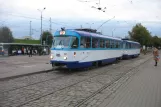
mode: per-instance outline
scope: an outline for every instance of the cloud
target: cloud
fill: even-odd
[[[160,13],[161,13],[161,1],[159,0],[137,0],[139,1],[133,0],[101,0],[101,7],[106,7],[106,13],[104,13],[93,8],[90,7],[93,6],[97,7],[96,3],[97,1],[95,0],[92,2],[87,3],[79,2],[79,0],[10,0],[6,0],[6,4],[7,11],[9,7],[13,7],[11,8],[14,9],[14,12],[19,13],[38,18],[40,17],[40,13],[36,10],[39,9],[44,9],[42,8],[46,7],[46,9],[43,13],[43,16],[47,18],[51,17],[60,18],[77,18],[82,19],[80,18],[94,19],[98,19],[103,20],[111,17],[116,16],[116,19],[121,20],[147,20],[145,21],[153,20],[157,20],[156,17],[157,16],[161,17],[161,14],[157,14]],[[7,1],[9,1],[10,4],[8,6],[8,2]],[[147,17],[149,18],[144,18]],[[89,0],[91,1],[93,0]]]
[[[116,18],[107,23],[103,25],[101,29],[103,33],[111,35],[112,28],[113,29],[115,29],[115,34],[118,35],[125,35],[129,29],[130,30],[136,23],[140,22],[147,27],[153,32],[159,35],[161,35],[161,31],[157,30],[161,27],[160,21],[161,22],[161,8],[161,0],[100,0],[100,5],[103,9],[105,7],[107,8],[105,13],[94,8],[90,8],[93,6],[97,7],[97,4],[98,0],[87,0],[91,2],[80,2],[80,0],[0,0],[0,21],[5,19],[5,25],[10,26],[12,30],[14,35],[18,37],[28,35],[29,33],[29,22],[32,21],[32,26],[34,30],[35,28],[38,32],[34,31],[36,32],[33,33],[39,37],[40,33],[40,12],[36,9],[42,9],[46,7],[42,14],[43,14],[43,29],[45,30],[49,29],[49,19],[51,16],[52,20],[52,27],[54,30],[64,26],[67,28],[74,28],[79,27],[82,25],[84,27],[90,27],[90,25],[85,23],[94,23],[91,28],[98,28],[101,24],[114,16]]]

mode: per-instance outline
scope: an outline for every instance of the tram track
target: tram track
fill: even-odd
[[[98,67],[96,70],[95,68],[93,72],[92,70],[94,69],[91,69],[91,70],[87,72],[82,72],[84,73],[80,72],[75,72],[69,76],[69,77],[73,75],[80,76],[87,75],[89,73],[89,75],[90,75],[90,73],[92,73],[95,75],[91,76],[89,76],[87,78],[77,82],[71,84],[63,87],[64,88],[58,88],[58,89],[51,92],[48,92],[44,94],[40,95],[36,96],[38,97],[32,98],[29,100],[21,103],[20,106],[18,103],[17,107],[22,106],[31,102],[35,101],[39,99],[55,93],[55,92],[60,91],[73,86],[80,83],[85,81],[91,78],[98,77],[96,76],[102,75],[106,73],[110,70],[119,69],[117,68],[122,67],[129,64],[129,63],[128,59],[127,61],[123,61],[120,63],[119,64],[116,68],[116,66],[108,66]],[[35,83],[29,84],[25,86],[16,88],[12,90],[4,91],[4,93],[21,89],[27,87],[28,87],[39,84],[45,82],[52,80],[56,80],[55,81],[67,76],[68,75],[62,75],[64,76],[55,77],[57,78],[52,78],[47,80],[41,81]],[[141,59],[143,59],[139,57],[139,58],[132,59],[129,61],[135,61]],[[101,71],[98,71],[99,70]]]
[[[63,88],[60,88],[60,89],[49,93],[38,97],[31,100],[23,103],[17,106],[18,107],[20,107],[29,103],[40,99],[49,95],[53,94],[58,91],[65,90],[63,89],[69,88],[78,84],[85,81],[98,76],[101,75],[102,75],[108,72],[107,70],[106,72],[98,73],[98,74],[85,79],[75,83],[67,86]],[[124,66],[129,64],[129,62],[127,62],[125,63],[113,68],[114,69],[116,69],[120,67]],[[124,75],[126,74],[123,74],[120,76]],[[139,57],[139,59],[140,59],[140,58]],[[126,65],[124,65],[124,64],[125,64]]]
[[[96,91],[92,93],[92,94],[87,97],[82,101],[76,104],[74,107],[80,107],[81,106],[86,102],[92,98],[106,89],[117,81],[119,81],[124,75],[128,74],[131,70],[135,70],[136,69],[143,64],[149,61],[151,58],[149,58],[149,59],[137,66],[129,69],[127,72],[125,72],[122,74],[117,78],[111,82],[106,84],[102,87]]]
[[[27,85],[14,88],[4,91],[0,91],[2,93],[8,92],[20,89],[34,85],[41,83],[42,83],[53,80],[57,80],[67,76],[77,75],[81,75],[82,73],[82,72],[78,71],[73,71],[75,72],[71,71],[67,71],[63,70],[64,73],[65,72],[69,74],[67,75],[63,73],[61,73],[62,75],[61,76],[57,76],[53,78],[48,79],[41,81],[29,84],[27,84]],[[93,74],[95,72],[97,74],[98,71],[96,70],[107,67],[106,65],[103,66],[95,68],[97,67],[95,67],[87,69],[85,69],[87,71],[88,69],[88,72],[83,72],[83,74],[84,75],[85,75],[92,71],[92,72]],[[56,72],[62,72],[63,71],[56,70],[53,71]],[[118,63],[121,64],[117,67],[123,66],[121,65],[125,63],[123,63]],[[109,68],[111,69],[115,69],[115,67],[111,67],[113,68]],[[42,75],[45,73],[41,73]],[[82,70],[80,71],[83,71],[83,68]],[[35,75],[37,74],[32,74]],[[115,63],[117,63],[116,61]],[[93,71],[91,70],[95,70]],[[72,75],[69,75],[70,74]]]

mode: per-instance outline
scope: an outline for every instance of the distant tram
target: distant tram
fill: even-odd
[[[52,66],[65,66],[70,69],[77,68],[83,68],[93,66],[97,66],[108,63],[111,63],[117,60],[122,60],[120,59],[125,58],[136,57],[140,55],[140,44],[137,42],[135,42],[127,40],[123,40],[119,38],[111,37],[96,33],[94,30],[88,29],[77,29],[67,30],[63,29],[59,31],[55,31],[54,38],[51,50],[51,54],[50,59],[51,57],[50,63],[51,61]]]

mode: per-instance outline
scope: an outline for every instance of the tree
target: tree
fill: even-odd
[[[0,42],[6,43],[10,43],[14,42],[14,40],[11,30],[7,27],[0,27]]]
[[[158,36],[154,36],[152,39],[153,43],[153,46],[159,48],[157,47],[161,46],[161,38],[158,38]]]
[[[135,25],[132,29],[133,30],[128,32],[131,40],[137,41],[138,42],[143,46],[144,45],[148,46],[152,43],[150,42],[151,40],[151,33],[147,30],[148,29],[140,24],[142,23],[139,23]]]
[[[48,31],[44,31],[42,35],[42,43],[44,40],[46,45],[50,45],[51,46],[52,45],[53,35]]]

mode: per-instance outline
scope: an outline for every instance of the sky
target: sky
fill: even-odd
[[[161,0],[100,0],[100,5],[99,5],[99,0],[0,0],[0,26],[6,26],[10,27],[12,31],[15,38],[20,38],[24,36],[28,36],[30,31],[30,22],[31,20],[32,37],[37,39],[40,37],[41,29],[41,19],[40,21],[41,12],[38,10],[43,10],[42,15],[43,19],[42,21],[43,25],[42,27],[44,31],[49,30],[50,26],[49,18],[51,18],[52,33],[54,34],[55,31],[61,29],[59,28],[64,27],[67,29],[80,28],[81,26],[84,28],[91,28],[95,29],[100,28],[97,30],[102,32],[105,35],[114,36],[119,37],[123,37],[128,35],[128,33],[136,23],[141,23],[154,35],[161,36]],[[92,8],[92,6],[97,7],[99,6],[105,10],[105,12],[99,10],[95,8]],[[109,21],[99,28],[102,23],[106,22],[108,19]],[[42,9],[45,7],[45,10]]]

